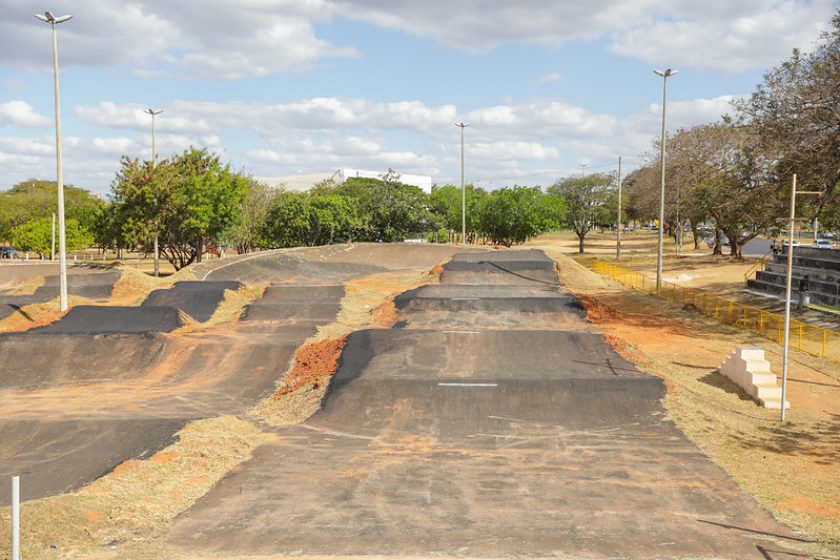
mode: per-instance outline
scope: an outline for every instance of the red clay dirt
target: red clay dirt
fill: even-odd
[[[330,339],[313,342],[302,347],[296,352],[294,366],[285,376],[283,385],[274,395],[275,400],[294,392],[306,386],[316,389],[320,388],[335,373],[342,349],[346,343],[347,336],[337,339]]]

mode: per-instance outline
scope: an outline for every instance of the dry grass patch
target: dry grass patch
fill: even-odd
[[[9,295],[30,295],[34,294],[36,290],[45,284],[45,276],[38,276],[24,280],[21,284],[11,291],[10,290]]]

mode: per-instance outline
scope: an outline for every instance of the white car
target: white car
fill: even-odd
[[[833,249],[833,243],[828,239],[819,239],[814,241],[811,245],[812,248],[825,249]]]
[[[792,246],[795,247],[799,247],[800,245],[799,241],[795,239],[794,239],[792,243]],[[791,244],[789,240],[787,239],[785,239],[783,243],[784,243],[784,246],[787,246]]]

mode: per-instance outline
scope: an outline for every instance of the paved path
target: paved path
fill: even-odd
[[[786,558],[780,551],[797,538],[742,493],[730,479],[676,429],[661,404],[665,389],[661,380],[642,373],[610,349],[597,334],[588,332],[579,310],[557,286],[551,261],[537,251],[516,255],[457,257],[443,272],[446,285],[409,292],[398,300],[401,316],[397,329],[359,331],[350,337],[322,409],[302,425],[276,430],[276,440],[257,449],[256,454],[177,519],[169,540],[193,555],[416,555],[620,558]],[[523,329],[532,318],[538,318],[539,328]],[[554,315],[558,329],[552,329],[546,315]],[[448,312],[451,327],[442,326]]]

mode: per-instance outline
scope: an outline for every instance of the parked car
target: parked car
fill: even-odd
[[[795,247],[799,247],[800,245],[799,241],[795,239],[794,239],[792,243],[792,246]],[[783,242],[785,246],[791,245],[790,240],[786,239]]]
[[[819,239],[814,241],[811,245],[812,248],[823,249],[833,249],[833,243],[828,239]]]
[[[0,246],[0,259],[11,259],[20,258],[20,256],[16,249],[10,246]]]

